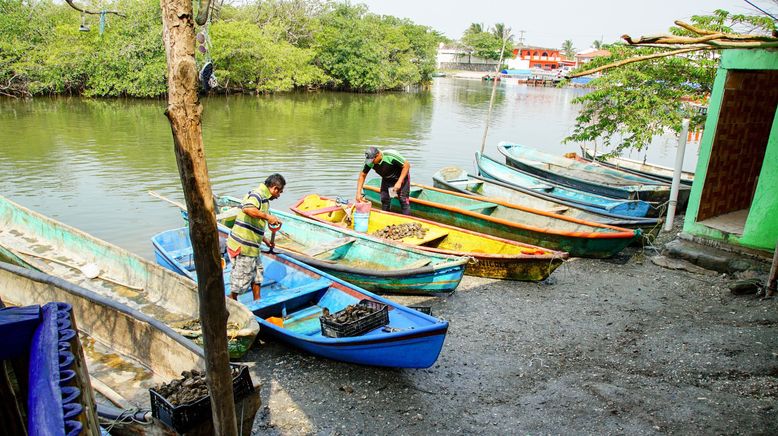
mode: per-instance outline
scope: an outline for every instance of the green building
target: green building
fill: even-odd
[[[708,115],[700,147],[695,179],[689,199],[683,231],[697,239],[728,244],[732,246],[771,252],[775,249],[778,238],[778,119],[776,110],[778,106],[778,49],[734,49],[723,51],[708,108]]]

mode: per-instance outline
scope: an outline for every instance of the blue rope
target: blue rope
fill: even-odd
[[[101,35],[105,32],[104,31],[106,24],[106,12],[107,11],[103,10],[100,13],[99,32],[100,36]]]

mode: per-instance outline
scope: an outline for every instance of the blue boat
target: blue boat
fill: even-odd
[[[454,256],[420,250],[344,228],[339,228],[271,208],[271,213],[283,221],[283,227],[275,237],[275,251],[286,255],[362,288],[380,293],[426,295],[453,292],[461,281],[470,258],[465,256]],[[151,239],[154,245],[166,245],[165,238],[179,239],[180,235],[174,230],[158,234]],[[329,211],[343,211],[342,207],[336,206]]]
[[[542,152],[534,148],[518,144],[502,142],[498,146],[498,151],[505,156],[508,165],[537,176],[566,186],[600,195],[616,198],[637,199],[652,202],[663,203],[669,200],[670,186],[655,179],[651,179],[590,163],[583,162]],[[679,203],[685,204],[689,192],[688,189],[679,192]]]
[[[543,196],[553,200],[574,203],[580,208],[601,214],[605,214],[615,217],[644,217],[648,215],[651,205],[647,202],[639,200],[618,199],[594,194],[585,191],[567,187],[538,177],[526,172],[500,163],[489,157],[476,152],[476,162],[479,173],[482,177],[507,184],[517,190],[535,195]]]
[[[441,350],[448,328],[448,322],[433,317],[378,296],[282,254],[263,253],[264,275],[260,299],[255,301],[250,293],[241,295],[238,300],[253,312],[261,326],[260,334],[278,339],[316,355],[340,361],[366,365],[405,368],[428,368],[435,362]],[[364,300],[380,303],[388,307],[388,325],[378,327],[357,336],[332,338],[323,335],[319,318],[326,312],[334,313]],[[188,228],[181,228],[154,239],[155,257],[161,265],[196,281],[192,251]],[[224,271],[225,293],[229,293],[229,277],[232,265],[226,258]],[[229,231],[220,225],[220,237],[225,239]]]

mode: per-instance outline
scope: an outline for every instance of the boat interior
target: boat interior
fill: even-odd
[[[319,317],[324,314],[325,309],[332,313],[339,311],[364,299],[364,295],[339,283],[308,271],[290,261],[284,260],[271,254],[262,254],[264,271],[259,300],[254,300],[251,292],[239,295],[238,301],[242,303],[258,317],[299,335],[311,337],[322,337]],[[194,265],[192,261],[191,244],[187,244],[188,238],[169,238],[171,242],[175,240],[182,244],[178,249],[171,247],[167,252],[176,259],[184,261],[182,265],[194,278]],[[391,331],[395,331],[418,326],[418,321],[404,314],[396,313],[389,307]],[[226,293],[229,293],[229,275],[233,266],[227,260],[224,273]],[[371,334],[381,334],[380,328]]]
[[[461,252],[485,252],[503,255],[526,254],[539,254],[537,247],[527,247],[494,239],[481,238],[473,234],[446,227],[436,225],[432,223],[424,222],[421,227],[425,230],[423,237],[407,236],[401,239],[402,243],[409,245]],[[317,218],[344,227],[348,226],[345,221],[346,215],[340,207],[332,208],[326,205],[334,201],[312,196],[311,201],[314,206],[306,202],[300,204],[300,209],[308,211]],[[396,214],[370,213],[367,233],[373,233],[393,225],[420,222],[411,218],[405,218]],[[485,210],[489,209],[494,210],[497,205],[475,201],[478,205],[471,205],[475,209]],[[411,195],[417,198],[421,192],[421,188],[411,187]],[[544,249],[542,254],[548,254]]]

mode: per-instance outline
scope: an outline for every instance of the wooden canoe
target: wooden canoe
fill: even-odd
[[[368,224],[368,233],[373,233],[392,225],[418,223],[426,232],[424,238],[409,236],[391,243],[400,243],[430,252],[469,257],[475,260],[467,264],[464,274],[476,276],[500,279],[531,281],[544,280],[567,258],[568,254],[476,232],[423,219],[374,209],[370,212]],[[347,219],[347,212],[333,200],[315,194],[311,194],[303,198],[291,207],[292,211],[317,221],[342,228],[353,228],[353,223]]]
[[[151,416],[149,388],[179,378],[182,372],[195,369],[205,371],[205,363],[202,349],[163,323],[146,314],[57,277],[26,268],[0,262],[0,296],[5,303],[19,306],[42,305],[51,302],[64,302],[72,307],[73,321],[79,332],[79,341],[88,370],[76,376],[87,380],[78,382],[86,393],[88,403],[96,407],[100,419],[119,433],[146,434],[176,434],[172,430]],[[249,428],[259,404],[259,397],[245,399],[247,423]],[[197,427],[212,431],[212,424],[209,417]],[[125,418],[134,417],[137,422],[132,419],[116,419],[119,415]]]
[[[412,184],[410,196],[412,215],[423,218],[479,232],[555,250],[568,252],[571,256],[603,258],[616,255],[636,238],[641,237],[641,230],[631,230],[562,216],[507,203],[494,199],[487,201],[475,196],[457,193],[417,184]],[[376,178],[367,181],[365,185],[365,196],[375,204],[380,204],[380,179]],[[392,210],[399,211],[400,205],[398,199],[392,199]]]
[[[434,187],[480,197],[487,199],[496,199],[511,204],[519,205],[560,215],[630,229],[640,229],[644,237],[653,240],[660,229],[661,218],[643,218],[623,217],[601,214],[579,208],[573,203],[550,200],[541,196],[537,196],[530,192],[516,190],[509,185],[496,181],[492,181],[476,176],[469,175],[465,170],[457,167],[448,167],[436,172],[433,176]]]
[[[674,169],[669,167],[616,156],[604,158],[601,154],[595,157],[594,151],[582,146],[583,158],[588,160],[623,171],[646,177],[654,177],[666,183],[672,183]],[[694,178],[694,172],[688,171],[681,171],[680,183],[688,186],[692,185]]]
[[[435,318],[376,295],[283,254],[263,253],[264,275],[260,299],[255,301],[251,292],[239,296],[239,301],[255,314],[262,327],[262,334],[283,341],[316,355],[340,361],[367,365],[406,368],[427,368],[435,362],[441,350],[448,328],[448,322]],[[328,337],[323,335],[320,320],[325,308],[332,314],[363,300],[370,300],[388,306],[388,325],[376,327],[353,337]],[[196,274],[188,265],[178,260],[174,253],[163,253],[165,266],[177,272],[186,271],[187,280],[196,280]],[[225,284],[229,284],[229,275],[233,266],[228,258],[225,269]],[[183,232],[181,250],[185,251],[189,232]],[[230,230],[220,225],[220,237],[225,238]]]
[[[190,281],[128,251],[23,207],[5,198],[0,196],[0,256],[12,263],[44,272],[64,279],[151,316],[192,337],[196,344],[202,344],[202,338],[198,329],[183,328],[199,323],[199,298],[197,288]],[[239,358],[251,347],[260,328],[250,311],[234,301],[227,299],[229,345],[230,357]]]
[[[534,148],[517,144],[503,142],[498,145],[498,150],[505,156],[507,164],[546,179],[578,189],[601,195],[617,198],[638,199],[651,202],[664,203],[669,200],[670,186],[663,182],[590,163],[583,162],[542,152]],[[682,189],[679,193],[679,205],[685,205],[688,200],[689,189]]]
[[[647,216],[651,207],[650,203],[640,200],[617,199],[598,195],[568,187],[539,177],[510,166],[500,163],[489,157],[476,152],[476,162],[480,176],[495,181],[507,184],[517,190],[545,197],[552,200],[577,204],[580,208],[594,212],[618,217],[623,216],[638,218]]]
[[[335,228],[273,209],[271,213],[280,218],[284,225],[275,237],[276,250],[358,286],[381,293],[426,294],[453,292],[461,281],[468,258],[456,257],[433,253],[429,253],[366,237],[362,234],[344,229]],[[157,263],[170,268],[165,259],[171,256],[190,268],[186,271],[176,271],[192,277],[194,267],[187,227],[163,232],[152,237]]]

